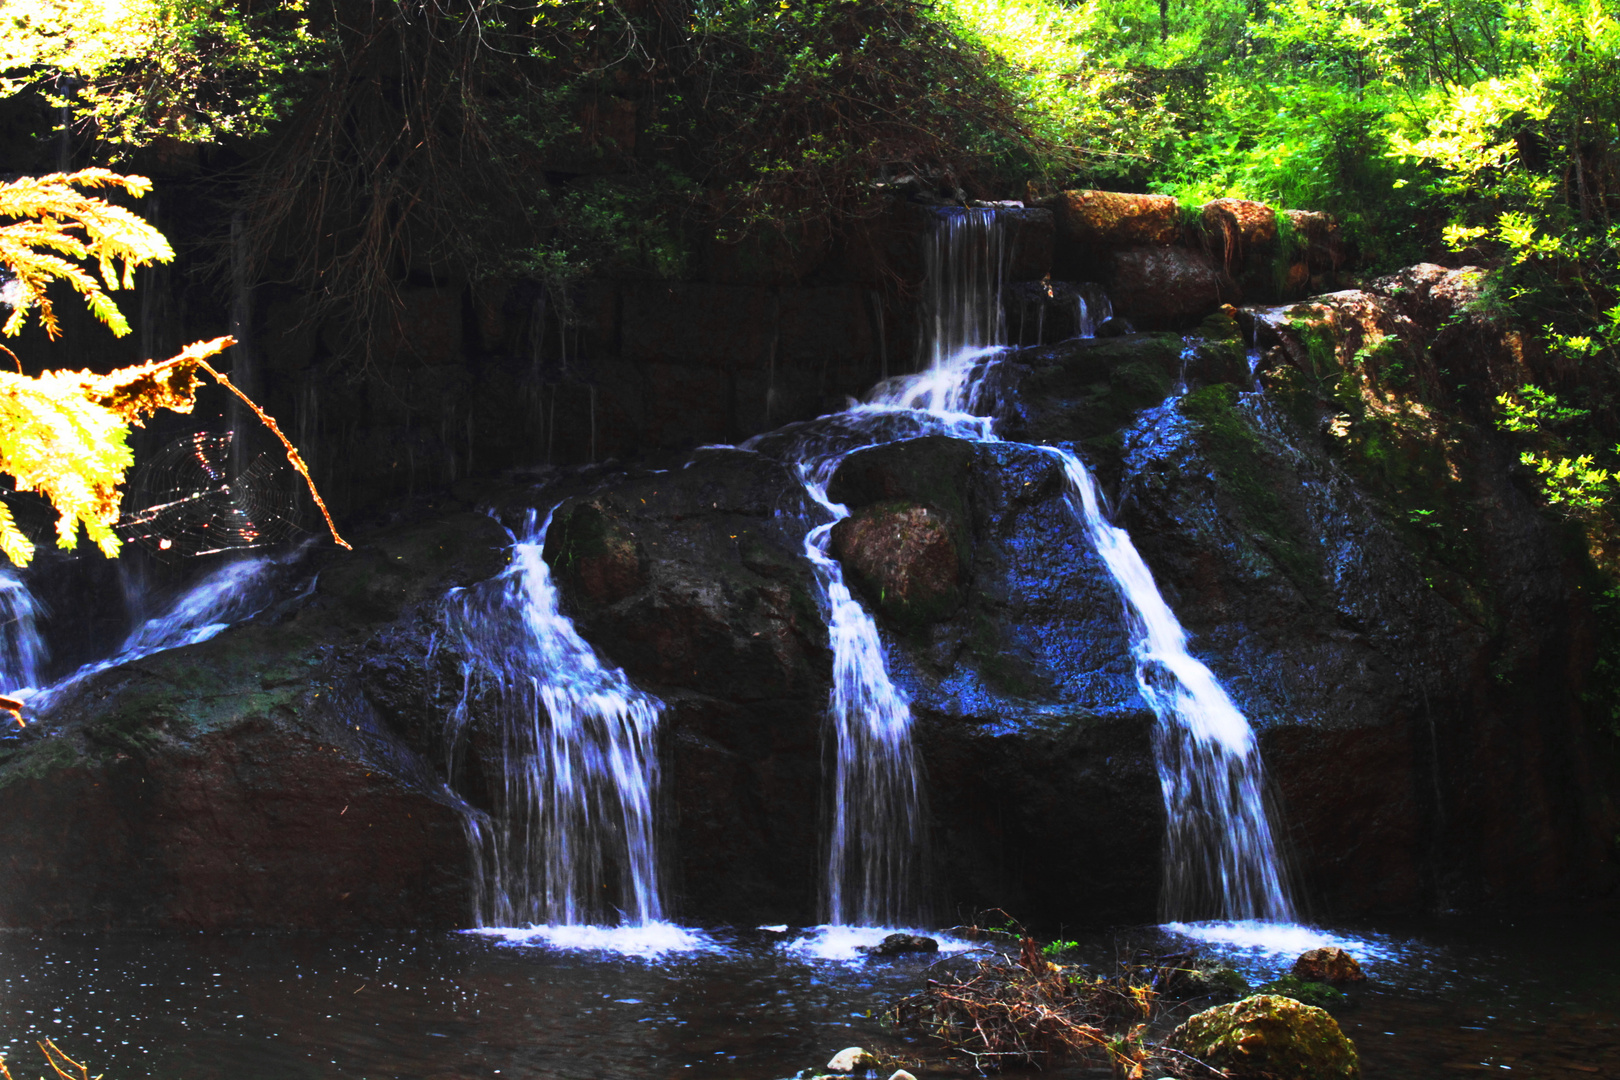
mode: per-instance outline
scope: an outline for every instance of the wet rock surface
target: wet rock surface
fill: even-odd
[[[910,698],[929,805],[935,914],[996,904],[1033,921],[1143,922],[1157,915],[1163,804],[1118,595],[1070,508],[1058,460],[1035,443],[1071,446],[1091,465],[1201,657],[1257,726],[1304,896],[1322,916],[1587,895],[1613,883],[1604,841],[1614,830],[1581,699],[1592,633],[1579,550],[1512,471],[1513,453],[1490,424],[1493,395],[1537,362],[1513,331],[1468,313],[1479,273],[1420,266],[1368,285],[1281,308],[1215,312],[1194,335],[1141,333],[1017,349],[991,375],[1000,444],[917,437],[850,453],[828,488],[852,513],[833,533],[833,550],[884,632],[891,676]],[[212,640],[86,679],[29,738],[0,741],[0,923],[11,925],[455,925],[467,918],[468,849],[446,779],[475,807],[492,806],[500,782],[473,720],[466,758],[446,761],[442,722],[462,691],[460,660],[436,632],[446,591],[497,575],[523,516],[554,511],[544,554],[581,636],[663,703],[661,816],[670,914],[685,919],[814,922],[822,867],[823,737],[832,662],[803,536],[827,515],[808,502],[781,438],[765,437],[756,450],[708,449],[669,471],[541,470],[514,483],[462,484],[460,496],[365,536],[357,552],[311,555],[312,597]],[[1231,211],[1245,243],[1264,246],[1262,225]],[[1240,322],[1257,338],[1256,374],[1236,330]]]
[[[376,631],[456,584],[476,580],[504,563],[502,530],[485,516],[466,515],[376,535],[353,554],[321,553],[300,569],[319,581],[307,602],[198,644],[165,652],[95,675],[64,691],[22,738],[0,743],[0,926],[81,929],[124,927],[448,927],[467,924],[470,861],[460,812],[427,759],[367,700],[364,658],[377,642]]]
[[[1366,981],[1366,977],[1356,959],[1342,948],[1329,947],[1309,950],[1297,959],[1292,969],[1292,974],[1302,980],[1331,983],[1353,983]]]
[[[870,956],[889,957],[922,953],[934,953],[939,951],[939,944],[936,939],[925,936],[901,933],[887,935],[877,946],[864,947],[860,950]]]

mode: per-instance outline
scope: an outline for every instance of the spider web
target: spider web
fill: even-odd
[[[283,545],[305,534],[296,523],[298,514],[285,464],[268,454],[258,454],[238,470],[232,459],[234,433],[197,432],[172,442],[148,458],[132,473],[125,495],[126,512],[114,528],[122,540],[139,545],[161,559],[185,558]]]

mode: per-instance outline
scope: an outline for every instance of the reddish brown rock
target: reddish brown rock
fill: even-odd
[[[1292,974],[1305,981],[1332,983],[1353,983],[1366,981],[1366,977],[1357,961],[1345,949],[1334,947],[1311,949],[1301,955],[1294,964]]]
[[[1060,241],[1074,244],[1115,248],[1142,245],[1168,245],[1176,242],[1181,234],[1180,209],[1176,199],[1170,196],[1137,194],[1086,190],[1065,191],[1051,200],[1048,204],[1055,214],[1057,233]]]
[[[1129,320],[1139,329],[1161,329],[1178,328],[1196,323],[1225,303],[1239,299],[1238,286],[1202,251],[1176,247],[1134,247],[1115,252],[1109,261],[1107,287],[1116,314]]]
[[[942,513],[925,506],[902,504],[881,504],[860,510],[837,524],[832,532],[833,551],[847,569],[861,591],[886,614],[908,623],[931,622],[947,614],[959,604],[960,559],[950,526]]]

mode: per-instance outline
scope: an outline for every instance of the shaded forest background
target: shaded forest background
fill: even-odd
[[[896,197],[937,203],[1040,198],[1076,186],[1171,194],[1188,207],[1227,196],[1334,213],[1363,275],[1423,260],[1493,268],[1482,304],[1532,329],[1558,378],[1501,397],[1500,426],[1516,439],[1552,513],[1568,518],[1605,562],[1620,440],[1620,21],[1598,0],[1215,0],[542,0],[535,2],[362,3],[351,0],[11,0],[0,14],[6,95],[0,146],[12,174],[103,164],[173,179],[186,207],[160,220],[181,254],[176,271],[228,307],[247,289],[278,289],[322,335],[322,364],[343,380],[388,383],[387,357],[410,332],[405,295],[411,288],[476,288],[487,280],[528,282],[564,326],[591,279],[675,281],[702,273],[717,244],[743,259],[781,260],[833,238],[855,247]],[[153,356],[174,345],[148,334],[140,346]]]

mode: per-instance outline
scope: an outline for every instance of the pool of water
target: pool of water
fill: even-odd
[[[46,1071],[32,1041],[47,1037],[112,1080],[232,1078],[396,1077],[435,1080],[601,1077],[783,1078],[819,1066],[844,1045],[858,1044],[922,1055],[921,1075],[945,1069],[927,1050],[884,1030],[876,1018],[890,1001],[920,986],[940,957],[867,960],[852,952],[853,941],[790,928],[686,931],[642,941],[631,954],[603,951],[619,941],[526,933],[337,937],[297,934],[0,934],[0,1047],[19,1078]],[[1334,934],[1365,959],[1370,980],[1337,1015],[1359,1048],[1368,1080],[1484,1074],[1519,1077],[1620,1077],[1620,927],[1612,920],[1586,920],[1567,924],[1451,926]],[[1298,938],[1272,944],[1236,928],[1150,928],[1083,938],[1080,951],[1098,966],[1196,946],[1227,955],[1255,983],[1287,970]],[[1051,1077],[1091,1076],[1081,1068],[1030,1074]]]

